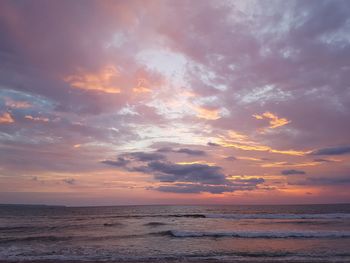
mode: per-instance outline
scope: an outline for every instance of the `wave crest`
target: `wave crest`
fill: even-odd
[[[183,238],[190,237],[225,237],[248,238],[350,238],[350,232],[332,231],[288,231],[284,232],[270,231],[246,231],[214,232],[208,232],[186,231],[171,230],[167,233],[173,237],[179,237]]]

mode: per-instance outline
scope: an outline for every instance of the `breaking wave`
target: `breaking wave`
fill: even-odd
[[[350,219],[350,214],[348,213],[332,213],[330,214],[208,214],[204,216],[207,218],[214,218],[235,219]]]
[[[225,237],[248,238],[350,238],[350,232],[332,231],[288,231],[284,232],[270,231],[247,231],[213,232],[184,231],[170,230],[165,233],[173,237],[183,238],[192,237]]]

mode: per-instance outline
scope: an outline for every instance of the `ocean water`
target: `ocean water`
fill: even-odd
[[[104,207],[51,207],[29,206],[0,206],[0,261],[66,260],[103,261],[140,261],[144,262],[174,260],[184,261],[191,260],[250,261],[248,260],[261,261],[271,260],[278,261],[309,261],[350,262],[350,205],[341,205],[231,206],[126,206]]]

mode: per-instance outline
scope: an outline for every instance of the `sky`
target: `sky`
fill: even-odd
[[[149,0],[129,1],[1,0],[0,8],[0,203],[79,205],[176,204],[294,204],[350,202],[350,1],[269,1]]]

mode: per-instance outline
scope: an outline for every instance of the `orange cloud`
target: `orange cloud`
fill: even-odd
[[[284,126],[285,125],[291,122],[292,121],[285,119],[287,118],[280,118],[276,115],[270,112],[265,112],[261,115],[256,114],[252,115],[252,116],[257,119],[260,120],[266,119],[269,120],[269,128],[274,129],[278,127]]]
[[[15,122],[13,118],[10,114],[11,113],[6,112],[1,115],[0,116],[0,124],[13,123]]]
[[[108,93],[119,93],[121,92],[120,88],[115,85],[115,83],[119,76],[118,70],[113,66],[106,66],[106,67],[97,72],[92,73],[90,72],[83,72],[81,69],[78,74],[74,75],[70,75],[64,78],[64,81],[70,84],[72,86],[70,87],[86,90],[98,91]]]
[[[45,117],[34,117],[30,115],[26,115],[25,118],[26,119],[34,121],[49,122],[49,119]]]
[[[302,156],[307,154],[311,152],[310,151],[306,151],[286,150],[280,150],[274,149],[268,146],[264,145],[249,145],[234,143],[227,142],[223,141],[219,141],[219,144],[224,147],[230,147],[242,150],[253,151],[264,151],[272,153],[276,153],[289,155]]]
[[[265,145],[263,145],[252,140],[246,135],[239,133],[235,131],[228,131],[226,136],[220,136],[220,138],[214,143],[217,143],[224,147],[229,147],[247,151],[263,151],[273,153],[285,154],[287,155],[302,156],[307,154],[311,152],[312,151],[307,151],[285,150],[280,150],[274,149],[269,146]]]
[[[242,157],[237,157],[238,160],[242,160],[253,161],[260,162],[263,160],[259,158],[250,157],[246,156],[240,156]]]
[[[270,163],[266,163],[261,165],[261,167],[267,167],[265,168],[272,167],[287,167],[285,166],[292,167],[300,167],[315,166],[320,165],[323,163],[315,162],[307,162],[297,163],[279,162],[274,162]]]
[[[202,118],[208,120],[215,120],[221,118],[220,113],[221,112],[217,109],[208,109],[201,107],[198,106],[198,107],[195,106],[193,107],[197,114],[197,117]]]
[[[204,164],[210,166],[215,166],[216,164],[212,162],[208,162],[203,160],[198,160],[200,161],[184,162],[177,162],[175,163],[181,165],[185,165],[200,164]]]
[[[243,134],[233,130],[230,130],[227,132],[229,137],[231,141],[242,142],[244,142],[248,144],[253,143],[255,142],[250,141],[247,135]]]

